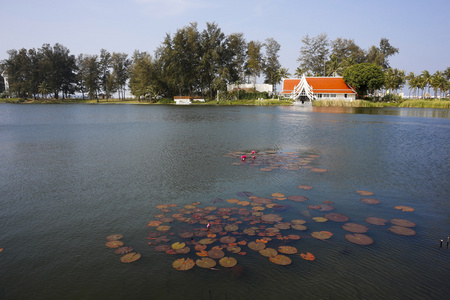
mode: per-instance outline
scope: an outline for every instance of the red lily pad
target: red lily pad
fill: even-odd
[[[290,246],[282,246],[278,247],[278,252],[285,254],[294,254],[298,252],[297,248]]]
[[[364,233],[368,231],[369,229],[369,228],[363,225],[354,223],[347,223],[342,226],[342,227],[344,230],[349,231],[355,233]]]
[[[105,245],[109,248],[118,248],[122,246],[123,246],[123,242],[118,240],[111,240],[113,241],[108,241]]]
[[[310,190],[314,187],[306,185],[305,185],[301,185],[297,187],[300,189],[306,190]]]
[[[365,203],[368,204],[379,204],[380,202],[379,200],[371,198],[363,198],[361,199],[360,200],[360,201]]]
[[[416,233],[413,229],[396,225],[392,226],[387,229],[392,232],[400,235],[411,236],[416,234]]]
[[[123,238],[123,235],[121,234],[113,234],[106,237],[107,242],[108,241],[114,241],[119,240]]]
[[[389,221],[387,220],[382,218],[374,217],[369,217],[365,219],[366,222],[373,225],[384,225]]]
[[[217,259],[224,257],[225,253],[221,250],[217,249],[213,249],[208,251],[208,255],[210,258]]]
[[[326,204],[322,204],[324,205],[320,205],[320,209],[318,210],[323,211],[330,211],[334,210],[334,207],[330,205]]]
[[[337,222],[346,222],[350,219],[348,217],[342,214],[336,213],[328,213],[330,214],[325,214],[324,217],[330,220]]]
[[[373,192],[361,190],[359,190],[355,192],[357,193],[364,196],[370,196],[374,194]]]
[[[415,223],[408,220],[402,219],[391,219],[390,221],[392,224],[404,227],[415,227],[416,225]]]
[[[261,216],[261,220],[265,222],[280,222],[283,218],[280,216],[276,214],[268,214]]]
[[[330,238],[333,235],[329,232],[327,231],[321,231],[317,232],[313,232],[312,231],[311,236],[317,239],[325,240]]]
[[[259,251],[259,253],[263,256],[268,257],[272,257],[277,255],[278,254],[277,250],[276,250],[272,248],[266,248]]]
[[[354,233],[352,234],[346,234],[345,237],[347,240],[353,243],[360,245],[369,245],[373,243],[373,239],[366,235],[358,233]]]
[[[398,209],[404,212],[410,212],[414,211],[414,208],[407,206],[402,205],[398,205],[393,208]]]
[[[265,243],[261,243],[253,241],[248,243],[248,247],[253,250],[258,251],[262,250],[267,247],[266,246]]]
[[[288,265],[292,263],[292,260],[288,257],[284,255],[278,254],[280,255],[273,256],[269,258],[271,262],[272,262],[279,265]]]
[[[128,247],[124,246],[125,247],[121,247],[117,248],[114,252],[117,254],[125,254],[129,253],[133,251],[133,248],[132,247]]]
[[[297,202],[304,202],[308,200],[308,198],[304,196],[296,195],[291,195],[293,196],[288,196],[287,198],[292,201]]]

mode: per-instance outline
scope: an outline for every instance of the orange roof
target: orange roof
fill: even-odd
[[[306,80],[312,88],[314,93],[331,93],[336,94],[340,93],[353,94],[356,92],[347,85],[344,81],[342,77],[306,77]],[[298,85],[301,79],[285,79],[283,83],[283,89],[282,93],[289,94],[293,91],[296,85]]]

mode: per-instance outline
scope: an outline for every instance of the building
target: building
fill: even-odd
[[[227,85],[227,91],[229,92],[233,91],[244,90],[247,92],[253,91],[253,90],[257,92],[267,92],[270,96],[273,92],[273,86],[270,84],[238,84],[240,85],[234,84],[230,84],[232,85]]]
[[[287,97],[291,98],[298,102],[312,101],[317,100],[343,100],[352,101],[356,99],[356,91],[345,83],[342,77],[305,77],[304,75],[299,79],[284,79],[281,95]]]

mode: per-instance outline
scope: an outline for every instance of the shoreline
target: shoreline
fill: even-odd
[[[375,102],[363,100],[356,100],[352,102],[336,100],[337,101],[316,101],[311,107],[353,107],[357,108],[380,107],[419,108],[427,108],[450,109],[450,100],[428,99],[411,99],[409,100],[405,100],[399,103],[381,102]],[[26,100],[14,98],[7,99],[0,99],[0,104],[6,103],[13,104],[92,104],[103,105],[107,104],[136,105],[178,105],[169,101],[155,102],[156,103],[150,102],[139,101],[135,99],[117,100],[118,99],[100,100],[63,99],[31,100]],[[296,105],[290,101],[274,99],[265,99],[261,100],[250,100],[228,101],[211,101],[203,103],[193,103],[188,105],[199,106],[292,106]]]

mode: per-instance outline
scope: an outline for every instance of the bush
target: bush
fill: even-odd
[[[382,101],[387,102],[396,102],[400,103],[404,101],[402,97],[400,95],[388,94],[383,97],[382,96]]]
[[[176,102],[172,99],[168,98],[164,98],[160,99],[156,102],[159,104],[173,104]]]

